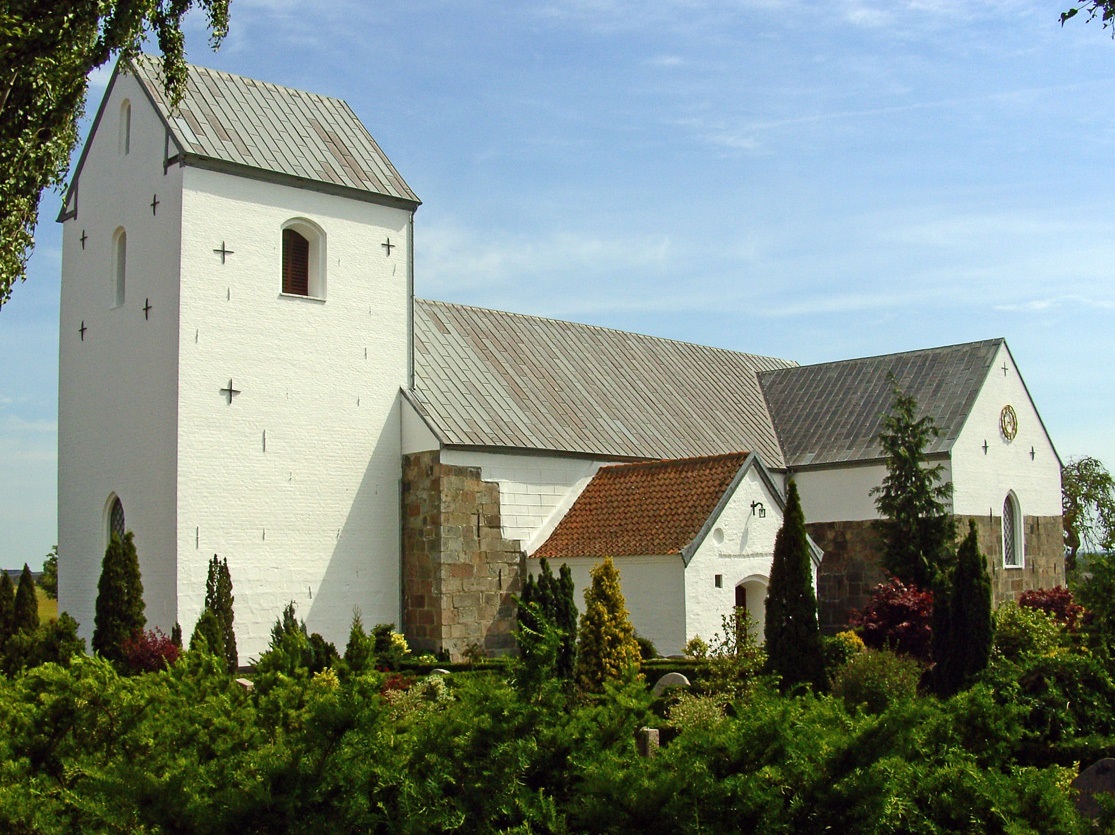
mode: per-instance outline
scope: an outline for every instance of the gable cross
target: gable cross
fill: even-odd
[[[157,197],[157,195],[153,195],[153,199],[150,205],[152,209],[153,215],[157,215],[157,207],[160,202]]]
[[[220,389],[220,393],[228,397],[228,405],[231,405],[234,396],[242,392],[233,388],[233,381],[231,377],[227,387]]]
[[[224,241],[223,240],[221,248],[212,250],[215,253],[220,254],[221,258],[221,263],[225,264],[226,260],[226,256],[230,254],[234,254],[234,251],[228,250],[227,249]]]
[[[1001,370],[1003,371],[1005,377],[1007,375],[1008,371],[1009,370],[1007,365],[1004,360],[1004,363]]]
[[[1030,452],[1030,456],[1032,461],[1036,459],[1035,458],[1036,453],[1034,448],[1032,445]]]
[[[386,250],[386,254],[389,258],[392,249],[397,247],[397,245],[391,244],[389,236],[386,241],[380,245]]]
[[[82,234],[80,238],[81,245],[83,250],[85,249],[85,245],[88,237],[85,230],[83,228]]]
[[[145,320],[148,320],[149,316],[149,312],[152,307],[149,302],[149,298],[145,298],[145,306],[142,308],[145,315]]]
[[[988,443],[985,438],[985,440],[982,447],[985,454],[985,455],[988,453],[989,447]]]
[[[87,329],[83,319],[79,330],[81,341],[84,341],[84,336]]]

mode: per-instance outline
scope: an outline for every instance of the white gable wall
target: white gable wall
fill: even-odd
[[[68,203],[72,209],[76,192],[77,216],[64,221],[60,332],[58,445],[59,606],[77,619],[82,637],[92,637],[97,584],[107,540],[110,496],[121,498],[128,528],[134,531],[144,586],[148,624],[170,632],[175,622],[175,464],[177,416],[178,293],[182,171],[162,169],[165,130],[135,79],[121,73],[109,93]],[[125,304],[116,307],[113,238],[119,226],[127,231]],[[125,155],[119,145],[121,102],[131,100],[130,148]],[[83,321],[87,329],[83,341],[78,331]],[[150,207],[155,194],[159,201],[156,213]],[[152,305],[145,319],[145,301]]]
[[[954,508],[958,514],[1001,516],[1007,492],[1013,490],[1024,516],[1059,516],[1061,512],[1060,463],[1006,345],[1002,345],[987,378],[953,448]],[[1009,403],[1018,416],[1017,436],[1009,442],[1000,430],[1000,412]],[[989,445],[986,454],[982,446],[985,442]]]
[[[266,649],[270,628],[288,602],[293,601],[310,629],[343,644],[355,608],[360,607],[365,623],[398,622],[400,615],[399,521],[401,462],[399,389],[406,384],[409,317],[411,212],[360,201],[188,167],[185,171],[183,239],[178,517],[179,619],[188,635],[201,611],[208,559],[215,553],[228,560],[236,592],[236,628],[242,661]],[[281,294],[281,228],[291,218],[304,218],[324,230],[327,261],[324,300]],[[240,393],[229,404],[225,389],[231,380]],[[222,265],[219,247],[234,251]],[[381,244],[389,238],[394,246],[389,256]]]

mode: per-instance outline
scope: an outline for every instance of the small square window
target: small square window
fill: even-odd
[[[716,588],[723,588],[723,574],[716,574],[714,577],[714,583]]]

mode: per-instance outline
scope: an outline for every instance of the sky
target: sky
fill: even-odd
[[[1115,175],[1115,42],[1097,23],[1057,22],[1066,0],[527,0],[233,0],[230,33],[217,54],[209,50],[202,17],[186,21],[190,62],[346,99],[423,202],[415,221],[415,286],[422,297],[565,319],[812,363],[1005,336],[1062,460],[1090,454],[1115,467],[1115,375],[1108,364],[1115,348]],[[57,370],[60,257],[59,194],[45,195],[29,275],[0,311],[0,567],[38,566],[56,540]],[[94,115],[112,69],[92,74],[87,115]]]

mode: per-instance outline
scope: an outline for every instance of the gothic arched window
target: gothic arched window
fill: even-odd
[[[114,298],[114,307],[124,306],[125,298],[127,247],[127,238],[126,231],[121,227],[115,233],[113,239]]]
[[[1003,505],[1002,522],[1003,556],[1005,567],[1023,567],[1024,547],[1022,525],[1022,518],[1017,499],[1012,492],[1007,495]]]
[[[126,523],[124,511],[121,500],[118,496],[114,496],[112,502],[109,513],[108,535],[109,541],[115,535],[123,539],[126,529]]]
[[[130,154],[131,105],[129,100],[125,99],[121,104],[119,130],[119,152],[124,155]]]

